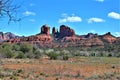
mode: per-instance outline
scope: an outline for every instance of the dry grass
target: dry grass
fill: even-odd
[[[119,80],[120,78],[120,58],[116,58],[112,57],[113,58],[97,57],[74,57],[76,58],[72,58],[67,61],[57,60],[45,60],[27,59],[2,59],[2,64],[0,66],[0,79],[7,80],[107,80],[105,79]],[[7,74],[8,73],[10,74]]]

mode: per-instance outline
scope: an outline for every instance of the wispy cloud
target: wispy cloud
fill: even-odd
[[[35,16],[37,14],[35,12],[27,11],[26,10],[23,14],[23,15],[28,16]]]
[[[115,35],[118,37],[120,37],[120,32],[115,32]]]
[[[108,12],[108,17],[115,19],[120,19],[120,14],[115,12],[110,12],[109,14]]]
[[[88,21],[88,23],[99,22],[105,22],[105,20],[101,18],[92,17],[94,18],[89,18]]]
[[[34,23],[36,20],[34,19],[29,19],[29,21]]]
[[[63,14],[62,15],[63,18],[61,20],[60,18],[58,22],[60,23],[73,22],[81,22],[82,20],[82,18],[78,16],[74,15],[76,14],[69,16],[65,13]]]
[[[94,0],[100,2],[104,2],[104,0]]]

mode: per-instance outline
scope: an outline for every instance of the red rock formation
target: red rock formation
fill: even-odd
[[[57,29],[54,27],[53,26],[52,33],[53,34],[54,34],[58,33]]]
[[[85,36],[83,37],[86,38],[97,38],[99,36],[97,34],[89,33]]]
[[[115,41],[117,40],[115,36],[114,38],[113,34],[112,36],[110,32],[106,33],[104,36],[103,34],[103,39],[110,43],[111,44]]]
[[[10,39],[5,42],[12,43],[19,43],[20,42],[20,38],[12,38],[14,39]]]
[[[60,36],[59,37],[61,38],[69,36],[75,36],[75,34],[74,30],[67,26],[63,25],[61,25],[60,28]]]
[[[51,46],[53,39],[52,37],[45,34],[40,34],[42,35],[32,36],[20,38],[16,38],[7,40],[7,42],[12,43],[22,43],[27,42],[32,44],[36,44],[42,47],[47,46]]]
[[[50,27],[47,25],[43,25],[41,28],[41,34],[51,35],[50,34]]]
[[[83,39],[79,37],[73,36],[75,37],[65,37],[61,39],[61,43],[65,44],[65,46],[68,47],[68,46],[71,47],[69,46],[83,47],[104,47],[104,43],[102,42],[103,41],[98,38],[85,38]],[[68,45],[66,46],[66,43]],[[64,46],[64,45],[63,44],[63,46]]]
[[[41,29],[41,34],[27,37],[22,37],[14,38],[13,39],[14,35],[11,36],[11,34],[7,36],[9,36],[9,40],[7,40],[7,42],[12,43],[22,43],[27,42],[33,44],[38,45],[42,47],[47,47],[45,46],[52,48],[61,47],[65,48],[66,47],[84,47],[82,48],[89,47],[104,47],[104,43],[102,42],[106,41],[111,44],[114,43],[118,43],[119,45],[120,41],[120,38],[117,38],[111,35],[110,32],[100,37],[96,34],[89,33],[88,35],[76,36],[74,30],[67,26],[63,25],[60,26],[60,32],[57,32],[56,28],[55,30],[55,26],[52,31],[53,34],[57,33],[56,36],[57,34],[57,38],[54,34],[55,37],[50,36],[50,27],[46,25],[43,25]],[[4,34],[2,33],[0,33],[0,37],[1,41],[2,39],[6,39],[8,38],[4,38]]]
[[[4,36],[3,32],[0,32],[0,42],[4,41]]]
[[[82,40],[81,42],[82,44],[81,45],[88,47],[96,46],[100,47],[104,47],[104,43],[98,38],[90,38],[88,39]]]
[[[65,37],[60,41],[63,42],[67,42],[78,43],[76,42],[80,41],[80,37],[73,36],[71,37]]]

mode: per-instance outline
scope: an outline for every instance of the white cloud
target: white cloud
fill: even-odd
[[[35,19],[29,19],[30,22],[35,22]]]
[[[63,23],[67,22],[67,19],[59,19],[59,23]]]
[[[23,14],[23,15],[28,16],[35,16],[37,14],[35,12],[27,11],[26,10]]]
[[[71,22],[81,22],[82,21],[81,17],[75,15],[69,16],[68,15],[64,13],[63,15],[62,13],[62,17],[64,18],[60,19],[59,20],[58,22],[60,23]]]
[[[101,18],[99,18],[93,17],[95,18],[90,18],[88,19],[88,23],[99,22],[105,22],[105,20]]]
[[[83,20],[78,16],[70,16],[72,17],[67,17],[67,21],[70,22],[81,22]]]
[[[108,17],[115,19],[120,19],[120,14],[115,12],[110,12],[109,14],[108,12]]]
[[[104,2],[104,0],[94,0],[100,2]]]
[[[118,37],[120,37],[120,32],[115,32],[115,35]]]

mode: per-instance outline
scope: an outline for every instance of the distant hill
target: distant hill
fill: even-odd
[[[10,32],[5,33],[1,32],[0,33],[0,42],[5,42],[3,41],[9,40],[15,38],[20,38],[20,36],[18,36]]]

